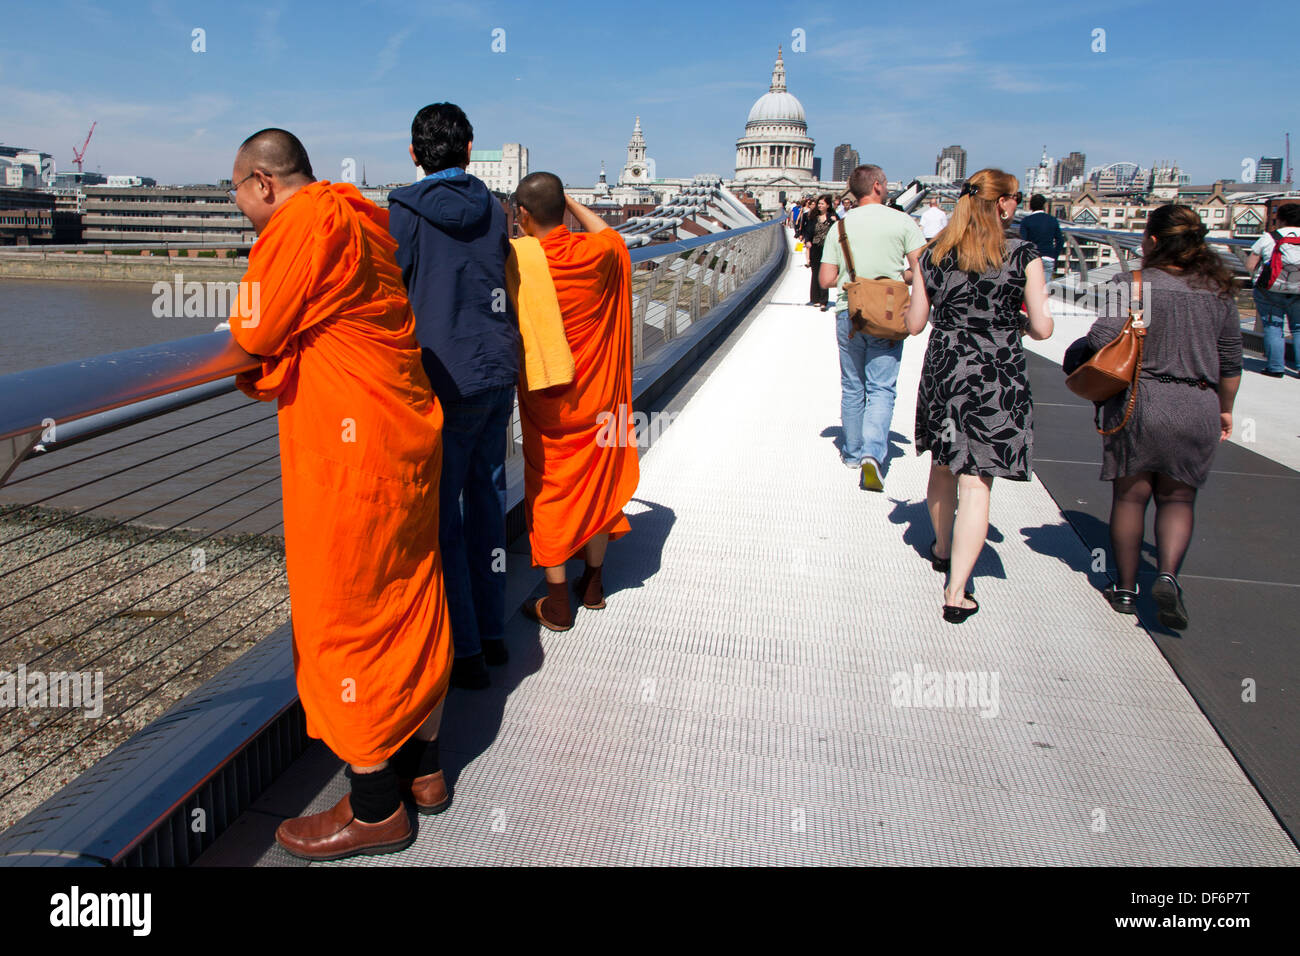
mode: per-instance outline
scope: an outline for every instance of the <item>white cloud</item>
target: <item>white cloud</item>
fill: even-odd
[[[376,57],[376,68],[371,77],[372,81],[377,81],[392,69],[396,64],[401,47],[412,31],[408,28],[399,31],[389,36],[384,46]]]

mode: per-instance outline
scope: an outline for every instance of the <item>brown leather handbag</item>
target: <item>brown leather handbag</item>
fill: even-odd
[[[910,299],[910,286],[902,281],[884,278],[874,279],[857,279],[846,233],[845,221],[840,219],[837,229],[844,262],[849,274],[850,281],[844,285],[852,328],[849,334],[850,339],[857,332],[883,339],[897,341],[909,337],[905,325],[905,317]]]
[[[1147,327],[1142,306],[1142,271],[1135,269],[1127,320],[1118,335],[1091,358],[1066,378],[1066,385],[1076,395],[1093,402],[1104,402],[1129,388],[1130,394],[1123,420],[1114,428],[1106,430],[1097,425],[1097,431],[1104,436],[1114,434],[1126,426],[1134,410],[1138,394],[1137,382],[1141,369],[1143,345]]]

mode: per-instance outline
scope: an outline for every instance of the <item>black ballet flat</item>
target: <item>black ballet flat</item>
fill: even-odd
[[[966,593],[965,595],[966,599],[973,601],[975,606],[971,608],[967,608],[958,606],[943,605],[943,614],[944,620],[950,623],[958,624],[962,623],[979,611],[979,605],[972,594]]]
[[[1161,573],[1151,587],[1151,594],[1158,607],[1158,617],[1161,624],[1173,630],[1182,630],[1188,627],[1189,617],[1182,599],[1182,589],[1178,581],[1171,573]]]
[[[950,569],[951,558],[939,559],[934,552],[934,547],[937,543],[937,539],[931,543],[929,555],[932,567],[935,571],[943,573],[948,573]]]
[[[1103,595],[1115,612],[1125,614],[1136,615],[1138,592],[1120,589],[1113,583],[1103,590]]]

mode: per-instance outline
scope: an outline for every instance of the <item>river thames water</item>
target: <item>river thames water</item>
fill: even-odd
[[[211,318],[158,318],[154,316],[152,282],[111,282],[68,280],[0,279],[0,375],[211,332],[218,321]]]

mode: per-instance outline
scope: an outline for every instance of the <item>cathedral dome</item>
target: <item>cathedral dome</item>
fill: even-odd
[[[793,94],[785,91],[768,91],[755,102],[748,115],[747,125],[756,124],[790,123],[806,127],[805,113],[801,103]]]
[[[783,53],[779,47],[769,90],[755,102],[748,115],[744,133],[736,142],[736,179],[786,180],[801,182],[815,179],[812,175],[814,142],[809,136],[804,108],[798,99],[787,90]]]

